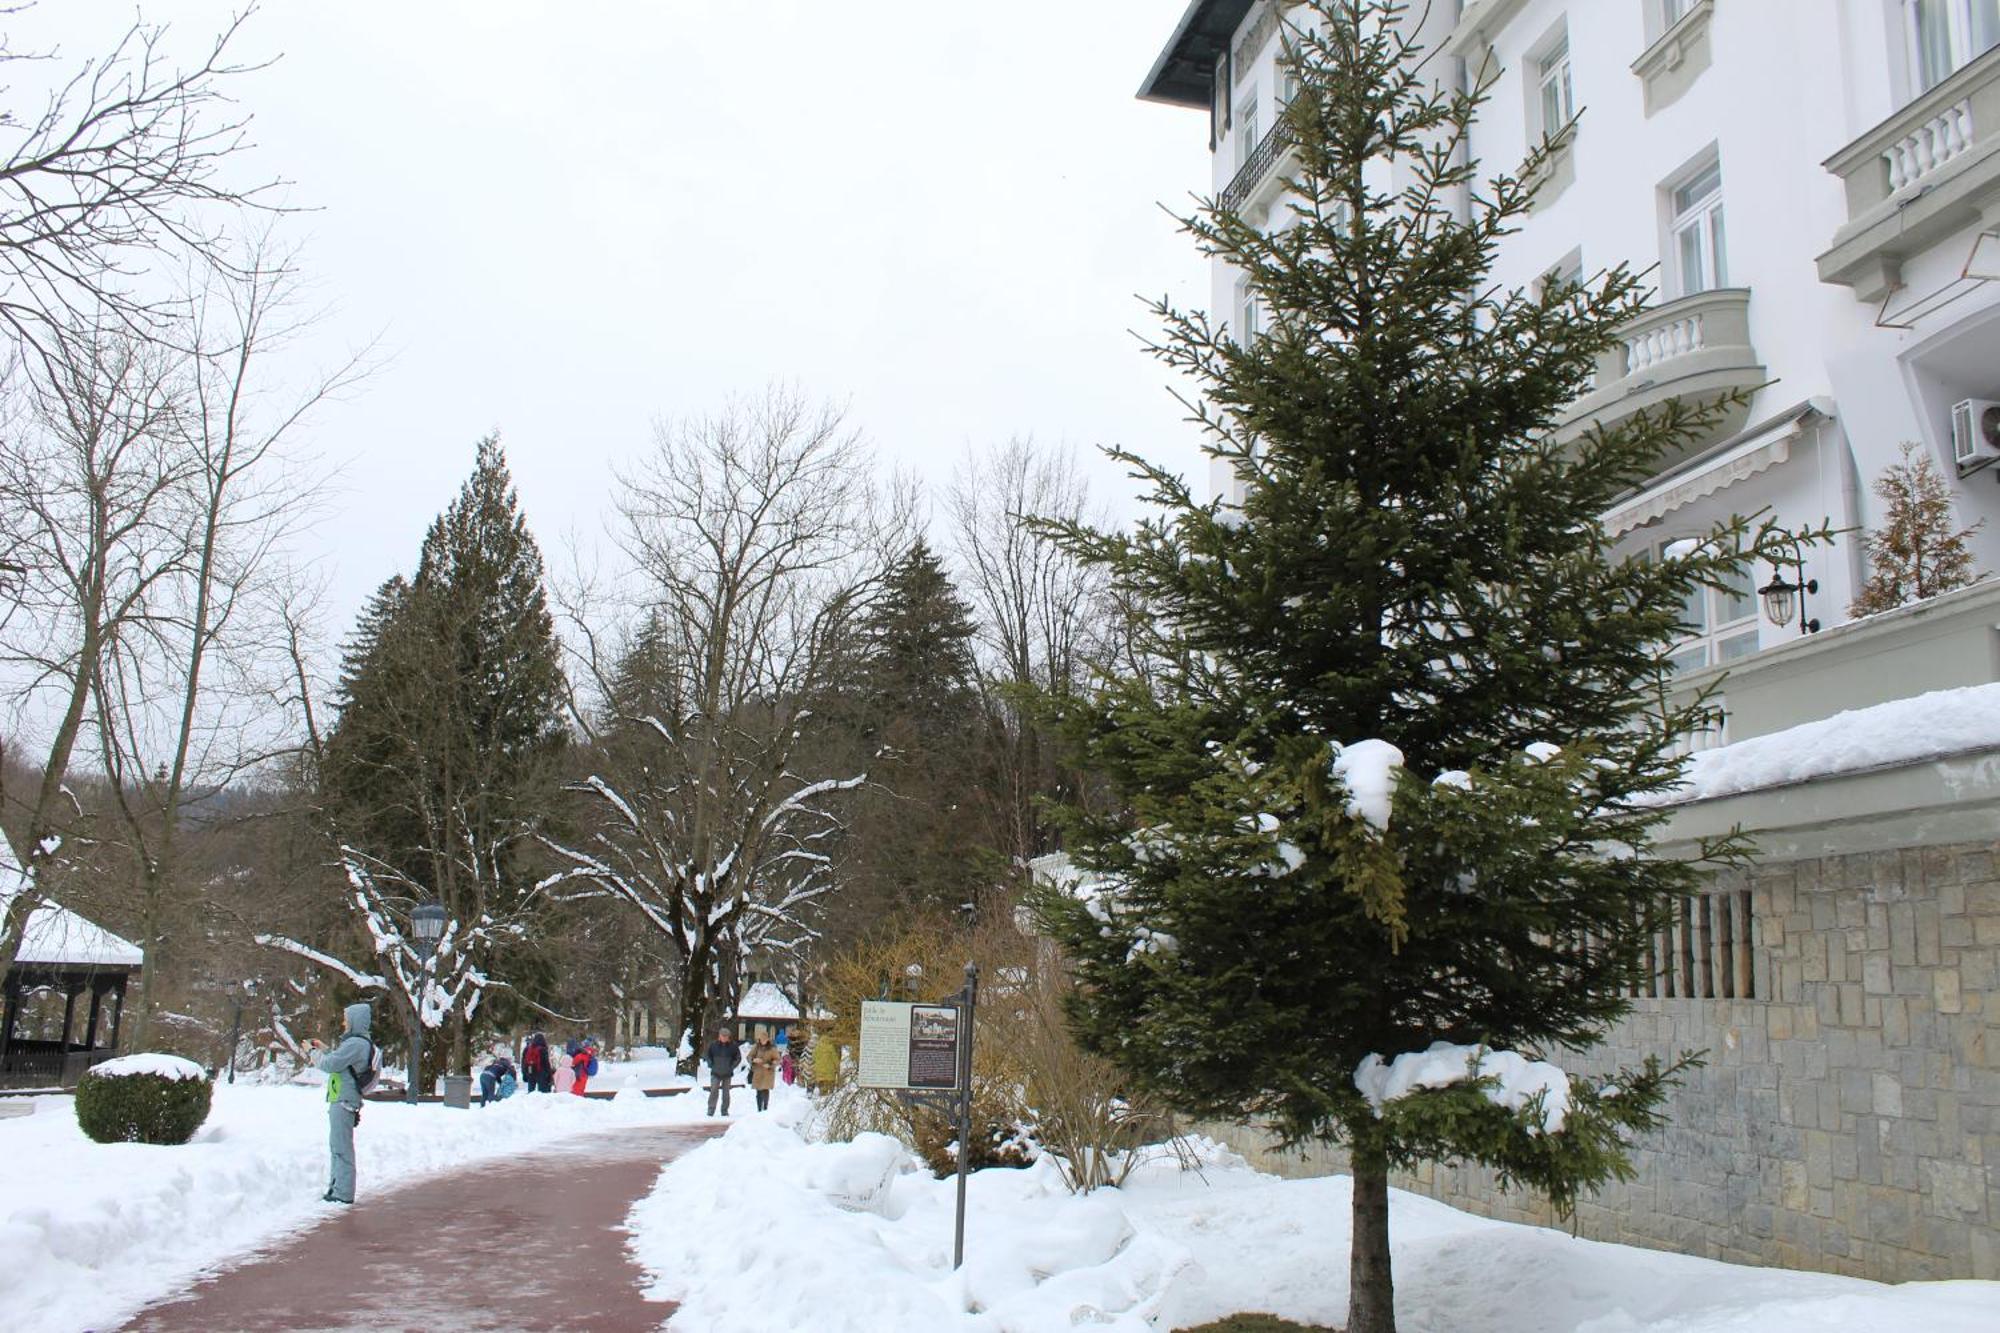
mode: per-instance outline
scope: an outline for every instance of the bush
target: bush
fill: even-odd
[[[80,1082],[74,1099],[79,1126],[93,1140],[100,1143],[132,1142],[165,1145],[185,1144],[206,1119],[211,1105],[212,1084],[196,1065],[163,1055],[117,1059],[87,1073]]]
[[[1184,1329],[1181,1333],[1338,1333],[1334,1330],[1316,1325],[1304,1325],[1263,1313],[1249,1313],[1231,1316],[1225,1319]]]

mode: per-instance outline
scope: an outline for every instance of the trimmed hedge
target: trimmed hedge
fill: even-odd
[[[1186,1329],[1181,1333],[1337,1333],[1339,1331],[1316,1325],[1304,1325],[1270,1315],[1258,1313],[1245,1313]]]
[[[211,1106],[212,1084],[207,1078],[174,1078],[155,1073],[103,1074],[91,1070],[80,1080],[74,1100],[79,1126],[93,1140],[100,1143],[131,1142],[168,1145],[185,1144],[206,1119]]]

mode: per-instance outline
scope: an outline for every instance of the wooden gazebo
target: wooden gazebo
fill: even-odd
[[[125,996],[131,978],[143,969],[143,954],[138,947],[53,901],[44,901],[30,916],[16,960],[5,975],[0,1006],[0,1087],[72,1087],[88,1068],[116,1053]],[[0,905],[26,887],[26,877],[4,837],[0,837]],[[61,998],[61,1027],[55,1021],[56,999]]]

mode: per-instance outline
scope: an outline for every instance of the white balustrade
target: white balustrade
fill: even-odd
[[[1884,152],[1891,194],[1917,182],[1965,152],[1973,142],[1973,126],[1970,100],[1966,100],[1944,110],[1889,146]]]
[[[1645,329],[1626,339],[1626,375],[1635,375],[1663,362],[1704,347],[1702,314],[1696,312]]]

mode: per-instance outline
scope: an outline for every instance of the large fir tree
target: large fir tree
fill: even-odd
[[[518,922],[533,882],[522,862],[551,807],[565,735],[562,719],[565,685],[544,587],[542,558],[524,520],[497,438],[479,443],[473,474],[426,534],[413,579],[392,578],[371,600],[344,655],[337,723],[329,736],[322,777],[329,820],[342,843],[367,859],[355,869],[441,901],[452,915],[455,971],[463,978],[457,1017],[451,1020],[454,1064],[466,1066],[464,1017],[488,986],[528,980],[536,967]]]
[[[1622,1135],[1651,1126],[1674,1069],[1658,1062],[1570,1088],[1559,1131],[1553,1095],[1510,1106],[1487,1078],[1387,1101],[1363,1092],[1373,1062],[1446,1042],[1542,1055],[1590,1047],[1621,1014],[1670,899],[1700,889],[1702,866],[1650,852],[1684,739],[1710,710],[1666,703],[1667,653],[1689,593],[1776,549],[1782,533],[1739,518],[1664,561],[1614,562],[1597,517],[1664,454],[1715,428],[1723,405],[1674,401],[1560,442],[1552,431],[1646,293],[1628,268],[1521,293],[1488,282],[1496,245],[1526,214],[1547,146],[1512,173],[1481,181],[1464,148],[1482,93],[1435,89],[1394,0],[1317,0],[1287,11],[1300,90],[1284,115],[1296,151],[1291,216],[1267,231],[1215,205],[1185,223],[1199,246],[1243,274],[1268,318],[1252,338],[1162,303],[1159,359],[1194,382],[1207,449],[1241,478],[1240,503],[1201,502],[1180,479],[1121,451],[1158,511],[1128,535],[1057,525],[1070,547],[1111,571],[1159,666],[1050,709],[1081,760],[1117,784],[1126,809],[1113,819],[1067,811],[1068,850],[1087,874],[1087,892],[1043,891],[1036,904],[1083,983],[1073,1015],[1083,1040],[1189,1114],[1266,1119],[1289,1139],[1344,1142],[1354,1174],[1349,1333],[1393,1330],[1387,1173],[1423,1160],[1477,1160],[1567,1206],[1579,1191],[1625,1171]],[[1742,854],[1732,840],[1702,849],[1711,862]]]

